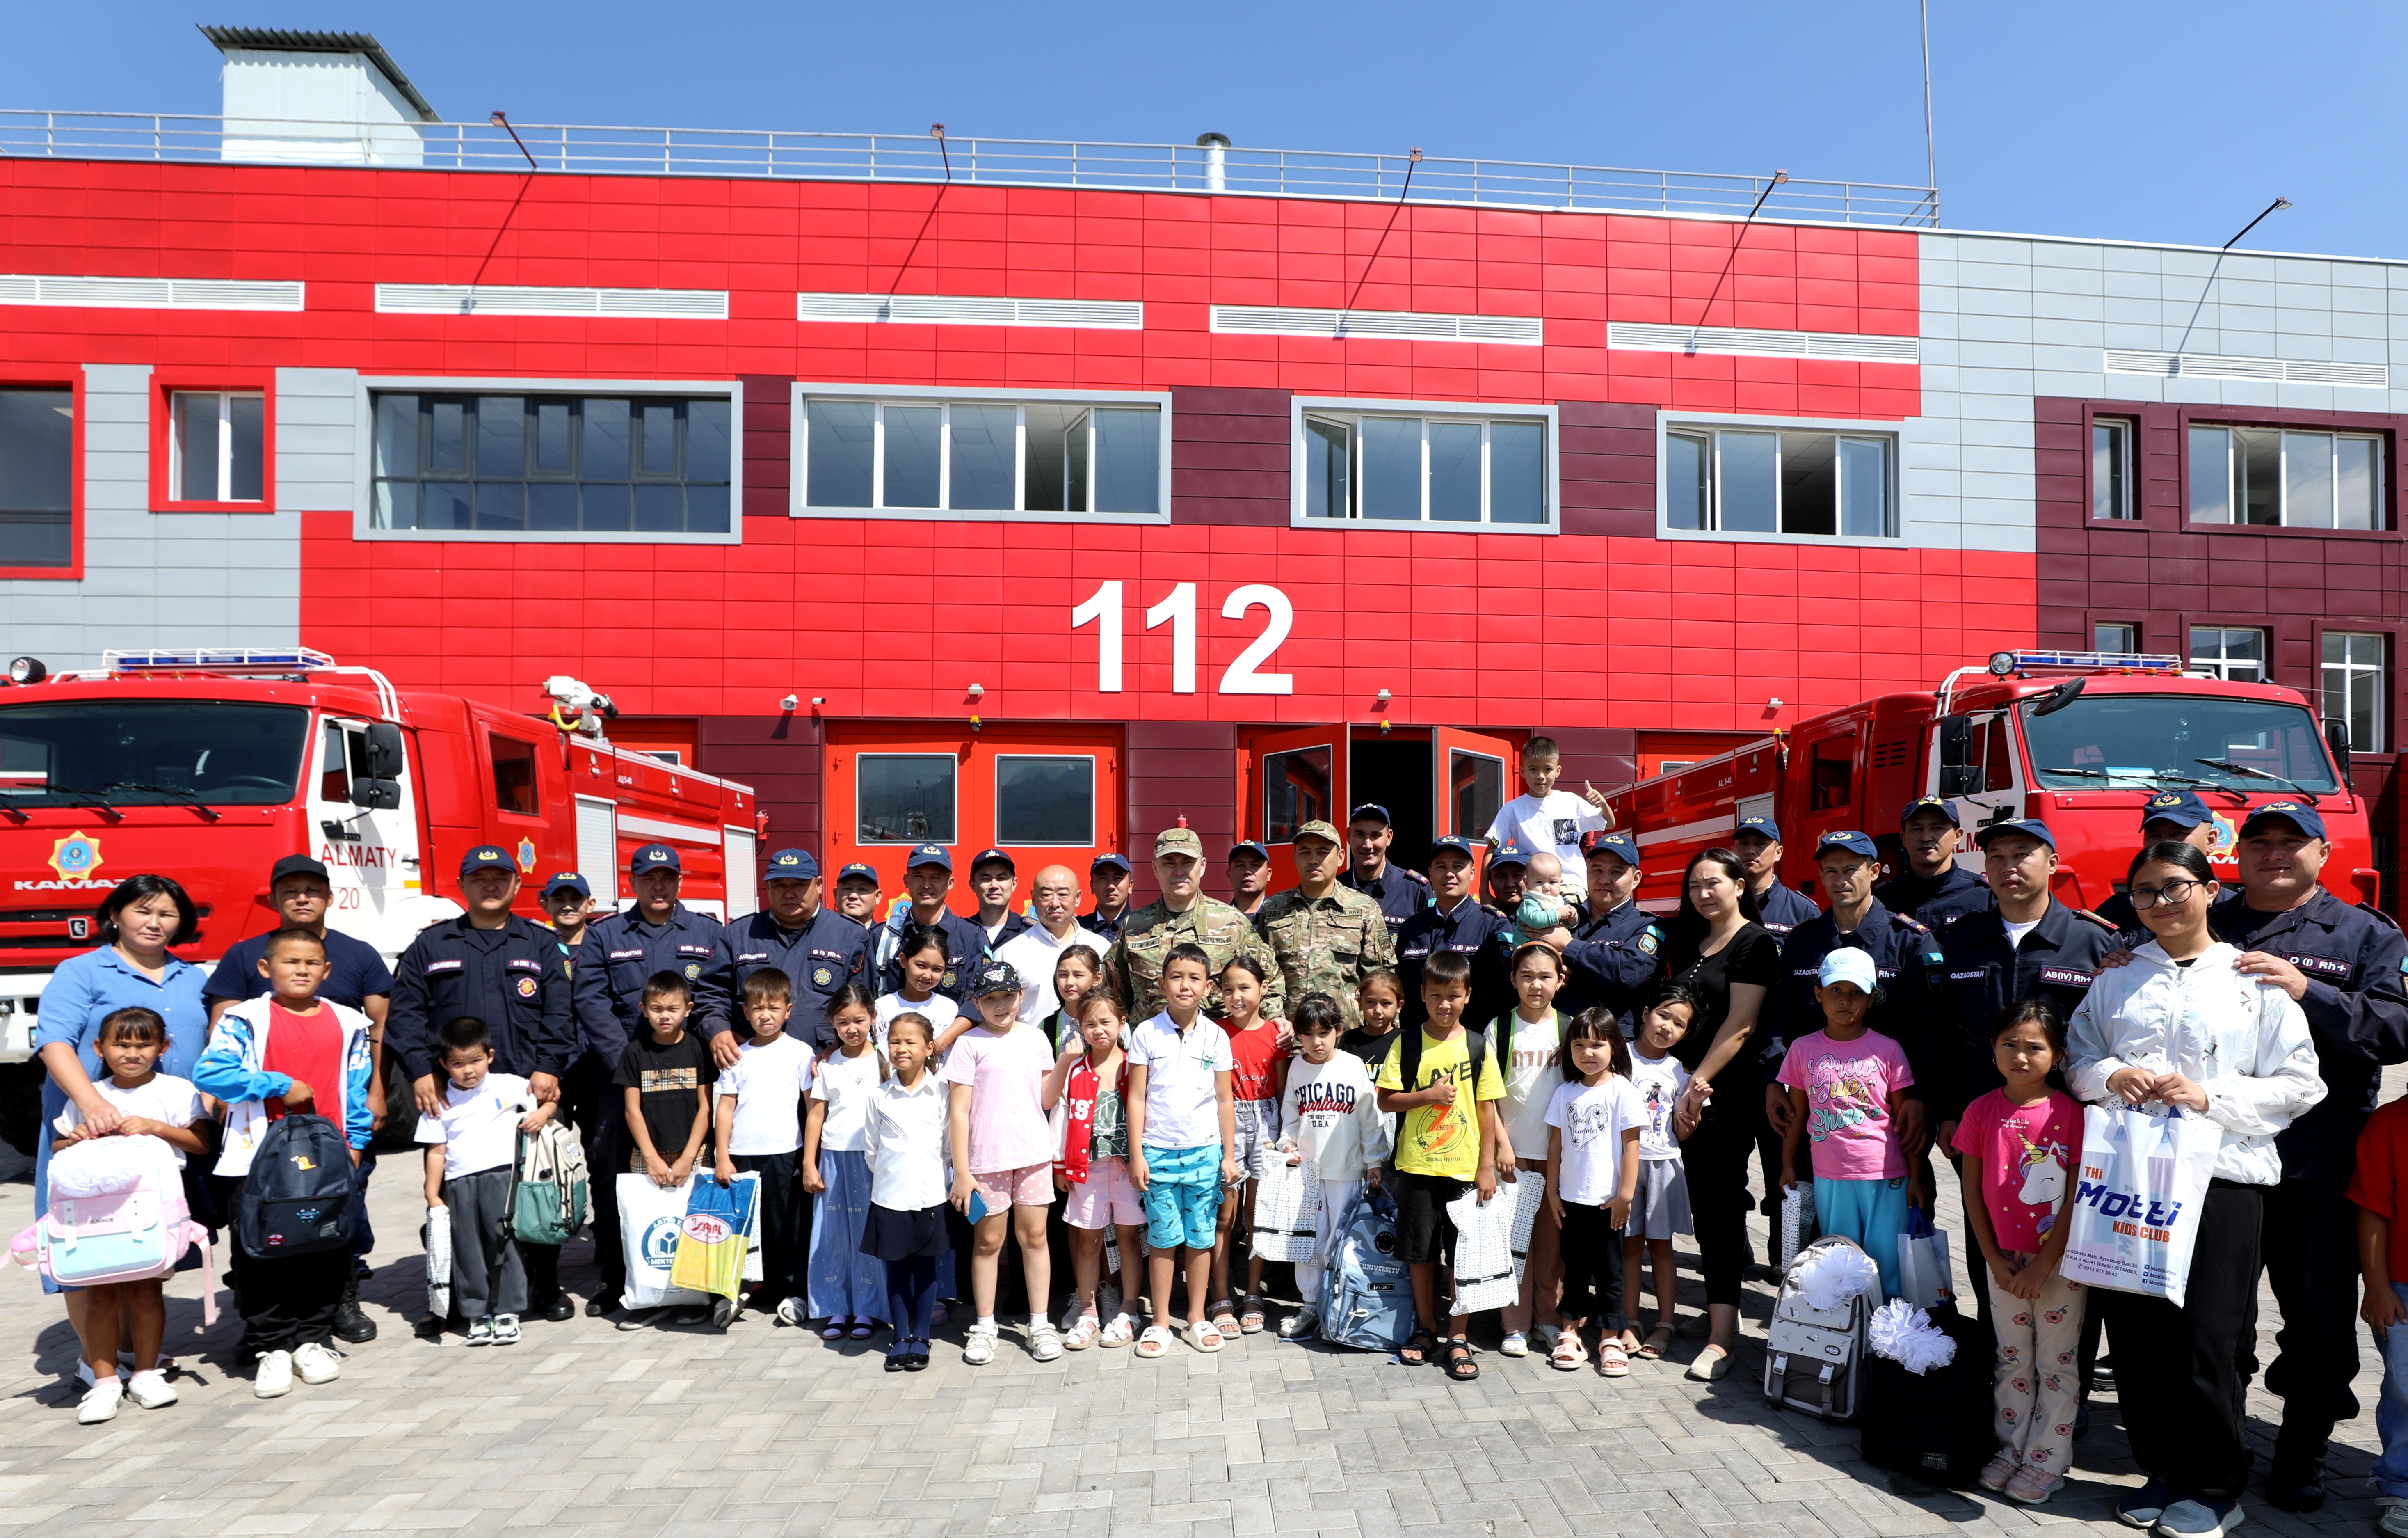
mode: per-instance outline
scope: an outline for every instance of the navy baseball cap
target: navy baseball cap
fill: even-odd
[[[2172,791],[2168,790],[2152,797],[2143,809],[2142,826],[2144,829],[2149,822],[2163,821],[2174,823],[2186,828],[2195,827],[2213,820],[2213,813],[2201,798],[2193,790]]]
[[[591,898],[592,894],[590,883],[581,874],[574,872],[558,872],[550,878],[543,888],[542,897],[549,898],[560,890],[573,890],[581,897]]]
[[[1268,862],[1268,850],[1263,843],[1254,841],[1241,841],[1232,845],[1228,853],[1228,859],[1233,859],[1241,853],[1250,853],[1265,862]]]
[[[926,866],[936,866],[951,873],[953,868],[950,854],[941,846],[931,842],[913,847],[907,859],[907,870]]]
[[[974,971],[970,992],[973,998],[982,998],[993,994],[1024,991],[1024,984],[1016,969],[1010,963],[996,959],[988,959]]]
[[[2299,802],[2288,800],[2281,800],[2268,803],[2252,811],[2239,831],[2241,837],[2248,837],[2264,823],[2271,820],[2288,821],[2304,837],[2321,839],[2328,838],[2326,826],[2317,812]]]
[[[1754,832],[1772,842],[1782,842],[1782,835],[1777,822],[1769,816],[1759,815],[1751,815],[1738,819],[1734,831],[1734,836],[1742,832]]]
[[[1993,839],[2003,833],[2019,833],[2036,840],[2053,849],[2057,847],[2052,832],[2044,822],[2037,818],[2024,818],[1999,822],[1983,826],[1977,831],[1974,841],[1977,847],[1985,849]]]
[[[1901,828],[1918,813],[1928,811],[1940,813],[1953,826],[1962,828],[1961,817],[1956,800],[1935,796],[1925,796],[1908,803],[1899,815]]]
[[[974,873],[980,867],[993,863],[1000,863],[1016,875],[1016,866],[1010,855],[1000,848],[991,847],[980,852],[970,862],[970,869]]]
[[[1443,835],[1432,841],[1431,855],[1433,858],[1438,853],[1450,851],[1460,854],[1469,861],[1474,857],[1473,846],[1469,840],[1460,835]]]
[[[642,846],[630,858],[629,872],[631,876],[640,875],[652,870],[665,869],[674,871],[681,871],[681,862],[676,851],[665,843],[654,842]]]
[[[270,886],[289,876],[302,875],[310,876],[331,884],[330,872],[324,864],[304,854],[294,854],[280,858],[271,869]]]
[[[1836,830],[1824,834],[1818,841],[1816,852],[1818,860],[1823,854],[1838,849],[1870,858],[1879,859],[1878,851],[1873,841],[1866,833],[1856,830]]]
[[[1383,826],[1392,826],[1392,819],[1387,807],[1377,803],[1363,803],[1354,808],[1349,817],[1349,823],[1369,819],[1374,819]]]
[[[1584,855],[1591,858],[1601,853],[1613,855],[1627,864],[1635,867],[1641,863],[1639,850],[1635,840],[1627,832],[1612,831],[1588,833],[1582,839],[1582,848]]]
[[[1488,864],[1492,870],[1510,866],[1519,866],[1526,868],[1529,862],[1529,855],[1517,844],[1508,841],[1494,852]]]
[[[1096,869],[1108,866],[1115,868],[1125,873],[1128,873],[1133,870],[1129,861],[1124,855],[1112,852],[1098,854],[1091,863],[1091,872]]]
[[[844,880],[857,877],[869,881],[874,886],[880,884],[881,879],[876,870],[867,864],[856,862],[846,865],[840,869],[837,878],[839,884]]]
[[[480,844],[473,847],[463,856],[458,872],[462,878],[477,870],[486,869],[499,869],[516,872],[518,868],[513,856],[495,844]]]
[[[815,857],[806,850],[791,848],[779,851],[771,855],[763,879],[767,882],[785,880],[805,881],[817,878],[821,872]]]

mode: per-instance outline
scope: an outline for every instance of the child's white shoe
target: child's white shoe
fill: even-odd
[[[125,1389],[124,1383],[112,1374],[107,1380],[97,1383],[84,1394],[79,1402],[78,1419],[80,1425],[94,1425],[111,1420],[119,1414]]]
[[[519,1344],[522,1338],[519,1315],[507,1314],[494,1315],[491,1323],[491,1343],[496,1346]]]
[[[966,1364],[973,1366],[988,1365],[993,1359],[997,1339],[996,1326],[974,1324],[968,1332],[963,1356]]]
[[[341,1374],[341,1359],[339,1355],[322,1344],[309,1343],[299,1346],[292,1355],[293,1368],[303,1383],[315,1386],[333,1381]]]
[[[294,1378],[294,1357],[290,1351],[273,1350],[258,1354],[254,1380],[254,1396],[263,1399],[280,1397],[291,1390]]]
[[[489,1316],[473,1319],[467,1327],[466,1344],[472,1347],[494,1344],[494,1320]]]
[[[136,1372],[126,1385],[124,1393],[138,1405],[146,1409],[161,1408],[176,1403],[179,1397],[178,1390],[168,1382],[163,1370],[155,1369],[146,1372]]]
[[[1283,1339],[1293,1340],[1310,1337],[1317,1330],[1319,1323],[1317,1309],[1307,1307],[1284,1316],[1278,1327],[1277,1333]]]
[[[1040,1362],[1049,1362],[1059,1358],[1065,1349],[1062,1338],[1052,1323],[1048,1321],[1033,1324],[1028,1330],[1027,1343],[1032,1358]]]
[[[778,1323],[789,1327],[801,1327],[808,1322],[808,1306],[804,1299],[797,1297],[788,1297],[778,1305],[775,1317]]]
[[[1499,1345],[1500,1354],[1507,1357],[1526,1357],[1529,1350],[1526,1336],[1523,1331],[1515,1330],[1505,1334]]]

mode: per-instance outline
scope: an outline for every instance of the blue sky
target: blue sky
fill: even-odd
[[[0,107],[215,113],[217,56],[194,22],[373,31],[446,119],[480,121],[496,107],[522,122],[924,133],[938,119],[957,135],[1186,143],[1209,128],[1241,144],[1495,158],[1921,183],[1925,156],[1916,9],[1912,0],[1813,5],[1742,3],[1285,4],[820,5],[733,0],[688,7],[595,0],[575,5],[415,0],[410,6],[257,0],[212,10],[134,1],[14,8],[0,62]],[[2408,39],[2408,6],[2291,0],[2289,5],[1932,1],[1932,52],[1943,214],[1952,227],[2219,245],[2278,194],[2294,200],[2244,243],[2253,249],[2408,257],[2408,209],[2388,180],[2372,178],[2401,139],[2391,69]]]

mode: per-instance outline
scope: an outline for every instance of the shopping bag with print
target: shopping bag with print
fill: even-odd
[[[671,1284],[676,1286],[735,1300],[738,1293],[758,1200],[759,1175],[747,1171],[723,1186],[715,1177],[698,1172],[690,1183],[671,1267]]]
[[[1455,1258],[1455,1294],[1453,1311],[1457,1315],[1512,1305],[1518,1299],[1532,1230],[1546,1190],[1543,1175],[1523,1169],[1514,1181],[1498,1184],[1494,1197],[1483,1204],[1476,1187],[1469,1187],[1445,1209],[1457,1230]]]
[[[1289,1165],[1284,1155],[1275,1154],[1264,1175],[1256,1181],[1251,1253],[1267,1260],[1300,1262],[1312,1258],[1321,1199],[1317,1175],[1309,1161]]]
[[[2072,1228],[2059,1270],[2070,1281],[2164,1299],[2181,1307],[2202,1204],[2221,1142],[2221,1129],[2202,1115],[2170,1108],[2160,1111],[2111,1102],[2087,1107],[2076,1186],[2066,1215]]]
[[[438,1321],[447,1319],[451,1314],[453,1260],[451,1215],[448,1208],[440,1205],[427,1209],[423,1233],[426,1260],[426,1280],[429,1317]]]
[[[671,1274],[690,1185],[663,1188],[647,1175],[624,1172],[616,1178],[626,1275],[623,1295],[624,1306],[631,1311],[675,1305],[699,1305],[708,1301],[707,1294],[674,1286]]]
[[[1916,1309],[1930,1309],[1954,1300],[1947,1236],[1935,1229],[1928,1213],[1919,1204],[1909,1207],[1907,1226],[1897,1240],[1900,1297]]]

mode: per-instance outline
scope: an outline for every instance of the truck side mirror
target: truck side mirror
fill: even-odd
[[[1969,716],[1952,715],[1942,719],[1939,729],[1939,753],[1938,793],[1945,797],[1965,794],[1980,788],[1979,769],[1971,762],[1971,722]]]
[[[400,728],[392,723],[372,723],[366,727],[365,773],[366,777],[382,781],[397,781],[403,771],[405,761],[404,745]]]
[[[2342,718],[2329,718],[2323,723],[2326,740],[2340,771],[2344,783],[2354,791],[2354,781],[2351,764],[2351,735],[2348,722]]]
[[[398,810],[402,801],[400,783],[395,779],[360,777],[352,781],[350,798],[351,804],[366,810]]]

